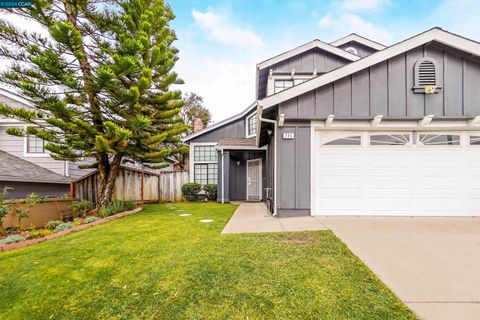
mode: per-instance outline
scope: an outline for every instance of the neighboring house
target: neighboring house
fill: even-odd
[[[16,197],[20,194],[27,194],[33,192],[39,193],[43,196],[55,196],[68,194],[69,190],[68,181],[75,180],[91,172],[94,169],[80,169],[78,165],[85,164],[90,164],[94,162],[88,159],[75,162],[54,160],[46,149],[44,141],[35,136],[29,135],[25,137],[18,137],[7,134],[6,129],[10,127],[21,127],[26,128],[27,124],[14,119],[4,118],[0,118],[0,150],[13,156],[8,158],[3,152],[1,160],[3,162],[2,171],[0,171],[0,186],[7,185],[14,187],[18,191],[11,191],[11,195]],[[31,108],[35,108],[28,100],[17,94],[5,89],[0,88],[0,102],[13,107]],[[34,179],[27,172],[38,173],[42,167],[53,174],[42,174],[42,178]],[[168,158],[166,162],[170,165],[161,171],[173,171],[178,162],[172,158]],[[27,171],[13,171],[18,163],[22,163],[22,168],[26,168],[28,162],[32,165]],[[12,178],[6,180],[2,178],[7,176]],[[133,165],[129,165],[138,168],[142,166]],[[27,180],[31,183],[25,184]]]
[[[353,34],[329,44],[316,40],[257,64],[256,101],[243,112],[184,138],[190,144],[191,180],[202,184],[218,182],[218,201],[243,200],[256,201],[269,198],[273,214],[280,216],[323,215],[354,215],[465,216],[480,215],[480,43],[445,31],[439,28],[434,28],[388,47]]]
[[[9,191],[9,198],[23,198],[32,192],[44,197],[61,197],[69,194],[70,180],[63,176],[45,168],[15,156],[4,151],[0,151],[0,188],[9,187],[14,188]]]

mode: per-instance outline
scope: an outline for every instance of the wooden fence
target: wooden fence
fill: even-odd
[[[181,186],[189,181],[189,173],[185,171],[153,172],[135,169],[126,167],[122,167],[116,180],[113,198],[118,200],[127,201],[133,201],[149,203],[158,202],[178,202],[182,201],[182,197]],[[72,189],[72,194],[74,198],[81,200],[87,200],[97,204],[99,190],[98,175],[98,171],[95,171],[73,182]]]

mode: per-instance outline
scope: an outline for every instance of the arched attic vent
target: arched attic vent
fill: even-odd
[[[430,57],[423,57],[418,60],[415,64],[414,69],[414,85],[413,89],[415,93],[431,94],[439,92],[442,87],[440,86],[439,75],[440,70],[438,64],[436,60]]]

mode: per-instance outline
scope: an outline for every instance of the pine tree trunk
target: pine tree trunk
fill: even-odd
[[[121,155],[115,155],[113,161],[109,165],[109,171],[104,177],[100,179],[102,184],[100,190],[99,200],[97,206],[99,208],[105,205],[110,203],[112,200],[113,192],[116,180],[118,176],[120,170],[122,157]]]

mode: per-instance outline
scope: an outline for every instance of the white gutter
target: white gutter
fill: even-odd
[[[273,205],[274,209],[273,212],[273,216],[277,216],[277,122],[276,120],[266,119],[261,117],[261,113],[258,113],[259,117],[259,121],[262,122],[270,123],[274,125],[274,201]]]
[[[224,151],[225,150],[221,149],[222,166],[222,204],[224,204],[224,183],[225,185],[224,176]]]

